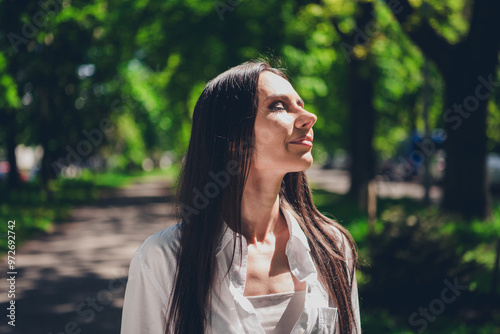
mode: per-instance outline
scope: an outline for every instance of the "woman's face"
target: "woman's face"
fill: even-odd
[[[255,121],[254,132],[255,143],[252,167],[259,170],[273,170],[282,173],[303,171],[310,167],[313,161],[311,153],[313,137],[313,132],[312,128],[317,119],[315,115],[304,109],[304,103],[290,83],[280,76],[268,71],[264,71],[259,75],[258,92],[258,109]]]

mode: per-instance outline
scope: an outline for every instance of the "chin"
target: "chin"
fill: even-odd
[[[301,160],[299,164],[297,164],[297,166],[294,171],[296,172],[300,172],[304,171],[308,169],[312,166],[313,162],[313,157],[309,153],[301,157]]]

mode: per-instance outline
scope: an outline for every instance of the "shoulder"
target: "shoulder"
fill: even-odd
[[[138,257],[142,263],[153,270],[167,266],[172,267],[176,264],[177,256],[180,246],[181,229],[180,227],[181,223],[179,223],[154,233],[148,237],[135,252],[134,257]]]
[[[330,226],[332,231],[335,236],[335,240],[336,240],[339,247],[343,254],[347,257],[352,257],[352,252],[350,251],[351,247],[352,236],[350,234],[348,230],[341,226],[340,227],[338,223],[332,223]]]
[[[351,277],[356,269],[357,261],[357,255],[356,246],[354,240],[348,230],[341,226],[337,223],[330,224],[333,234],[335,235],[334,240],[337,244],[342,255],[345,259],[346,265],[348,269],[349,274]]]
[[[178,248],[180,241],[181,223],[178,223],[169,227],[159,231],[149,236],[140,246],[137,251],[143,253],[152,252],[167,248],[172,249]]]

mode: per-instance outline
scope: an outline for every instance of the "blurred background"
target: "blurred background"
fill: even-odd
[[[285,68],[308,110],[319,116],[315,128],[314,165],[308,173],[317,207],[346,226],[357,242],[360,258],[358,278],[363,333],[500,333],[499,265],[500,245],[500,102],[499,55],[500,41],[500,0],[391,0],[381,1],[223,0],[72,0],[0,1],[0,244],[3,268],[17,271],[14,297],[8,296],[13,283],[1,280],[2,333],[119,333],[124,288],[131,256],[147,236],[174,223],[170,210],[180,163],[188,145],[193,107],[207,81],[229,68],[251,59],[266,58],[275,66]],[[12,324],[12,310],[5,310],[15,298],[15,328]]]

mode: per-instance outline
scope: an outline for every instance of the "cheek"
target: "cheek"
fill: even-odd
[[[256,124],[255,132],[256,136],[256,143],[263,145],[285,145],[287,141],[290,137],[293,131],[293,119],[289,115],[285,114],[281,114],[273,117],[266,118],[265,121]]]
[[[262,127],[257,130],[256,128],[256,143],[259,145],[265,145],[274,141],[275,136],[272,130],[268,127]]]
[[[285,124],[284,125],[282,121],[274,119],[275,120],[270,120],[258,128],[258,132],[256,129],[257,137],[256,135],[257,142],[261,145],[274,145],[285,142],[287,136],[287,132]]]

